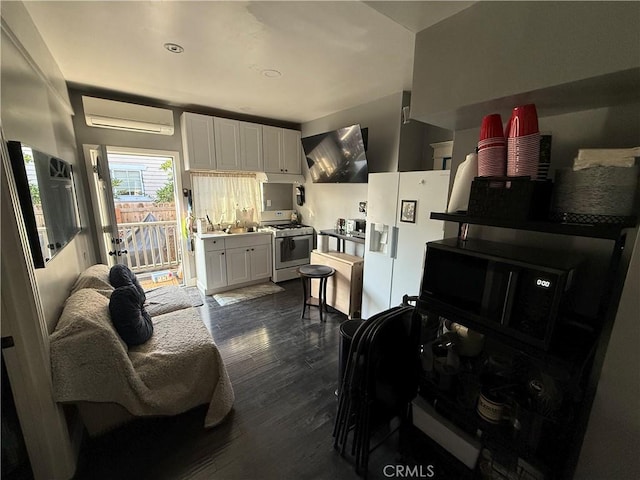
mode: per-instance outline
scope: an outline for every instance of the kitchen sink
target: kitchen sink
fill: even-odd
[[[234,227],[227,230],[227,233],[230,234],[247,233],[248,231],[249,230],[245,227]]]

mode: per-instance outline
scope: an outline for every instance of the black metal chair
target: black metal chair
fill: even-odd
[[[338,409],[334,430],[334,447],[344,454],[352,431],[351,453],[354,457],[356,472],[366,477],[370,453],[398,429],[391,430],[375,447],[370,445],[377,426],[388,423],[393,418],[400,418],[400,428],[404,426],[409,419],[411,400],[417,395],[420,363],[419,358],[419,335],[420,321],[413,308],[405,306],[394,308],[373,317],[362,324],[354,336],[340,393]]]

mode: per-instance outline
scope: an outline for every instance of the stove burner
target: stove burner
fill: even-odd
[[[304,228],[309,228],[305,225],[299,224],[274,224],[272,225],[265,225],[265,227],[277,230],[299,229]]]
[[[309,235],[313,234],[313,228],[309,226],[301,224],[272,224],[270,225],[264,225],[263,227],[264,229],[272,232],[276,237],[295,236],[300,236]]]
[[[280,230],[289,229],[297,229],[305,227],[304,225],[298,224],[287,224],[285,225],[275,225],[275,228]]]

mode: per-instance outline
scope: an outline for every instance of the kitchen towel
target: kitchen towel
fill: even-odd
[[[619,149],[582,149],[578,150],[578,155],[574,160],[573,170],[575,171],[598,166],[623,167],[633,167],[635,164],[635,157],[640,157],[640,146],[635,148]]]

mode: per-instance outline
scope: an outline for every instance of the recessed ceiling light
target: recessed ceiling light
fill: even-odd
[[[183,47],[177,44],[173,43],[165,43],[164,46],[167,50],[173,53],[181,53],[185,50],[184,49]]]
[[[261,71],[262,75],[268,78],[276,78],[282,76],[282,74],[280,71],[273,69],[266,69]]]

